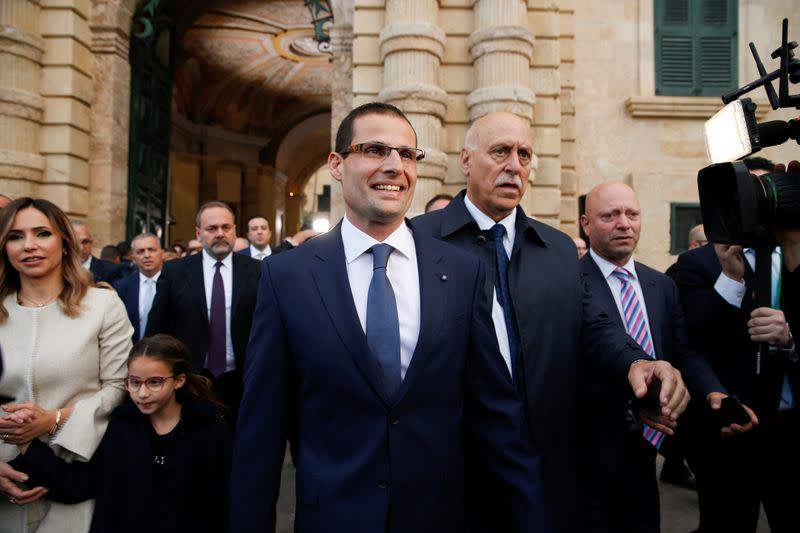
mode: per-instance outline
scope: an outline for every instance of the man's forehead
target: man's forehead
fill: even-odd
[[[252,228],[256,228],[260,226],[268,226],[268,222],[266,219],[262,218],[255,218],[250,221],[248,225]]]
[[[518,116],[507,112],[495,112],[487,115],[478,120],[475,126],[480,142],[485,145],[501,144],[514,145],[525,145],[530,146],[532,142],[529,125],[525,120]]]
[[[219,207],[212,207],[205,210],[200,217],[201,226],[212,225],[218,225],[233,224],[233,215],[226,209]]]
[[[150,237],[143,237],[135,241],[132,246],[134,251],[141,249],[152,248],[159,248],[160,246],[157,239]]]
[[[401,117],[391,114],[385,114],[371,113],[357,117],[353,123],[353,131],[352,142],[355,144],[363,142],[374,142],[379,141],[388,144],[395,144],[407,146],[416,146],[416,137],[413,128]]]

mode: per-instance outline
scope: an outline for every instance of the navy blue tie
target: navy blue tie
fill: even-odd
[[[376,244],[370,250],[373,255],[373,273],[368,292],[366,328],[367,341],[380,366],[385,388],[389,398],[393,397],[401,385],[400,342],[399,325],[395,295],[390,281],[386,272],[388,259],[393,249],[389,244]]]
[[[496,289],[498,301],[503,310],[509,344],[510,357],[512,372],[512,381],[516,383],[518,379],[518,375],[519,341],[515,321],[508,282],[508,272],[510,261],[503,243],[503,238],[506,232],[506,228],[501,224],[495,224],[492,228],[496,252]]]

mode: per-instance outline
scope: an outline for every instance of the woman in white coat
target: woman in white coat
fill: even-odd
[[[43,199],[19,198],[0,211],[0,338],[4,359],[4,372],[0,381],[0,395],[14,398],[14,402],[0,407],[0,461],[7,461],[18,455],[17,445],[39,439],[49,444],[57,454],[68,460],[89,461],[105,432],[109,414],[124,398],[123,380],[126,374],[126,359],[131,346],[132,329],[123,304],[114,291],[92,288],[90,275],[80,263],[77,242],[66,215],[54,204]],[[0,501],[0,533],[36,531],[40,533],[88,531],[93,511],[93,500],[70,506],[48,501],[44,488],[23,501],[7,493]]]

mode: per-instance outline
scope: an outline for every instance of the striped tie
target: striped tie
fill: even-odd
[[[631,274],[623,268],[616,268],[612,273],[620,283],[620,293],[626,331],[642,348],[651,358],[655,358],[652,341],[647,323],[645,319],[644,312],[630,278]],[[644,424],[643,433],[645,440],[657,448],[659,448],[665,436],[664,433]]]

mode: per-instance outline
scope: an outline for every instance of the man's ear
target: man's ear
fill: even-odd
[[[333,178],[340,182],[342,181],[342,167],[344,160],[342,155],[336,152],[331,152],[328,157],[328,164],[329,170]]]
[[[469,150],[465,147],[463,147],[460,152],[459,161],[462,173],[465,177],[469,177],[470,163],[470,154]]]
[[[581,227],[583,228],[584,232],[588,234],[589,233],[585,231],[587,227],[589,222],[587,217],[586,214],[581,214],[579,222]]]

